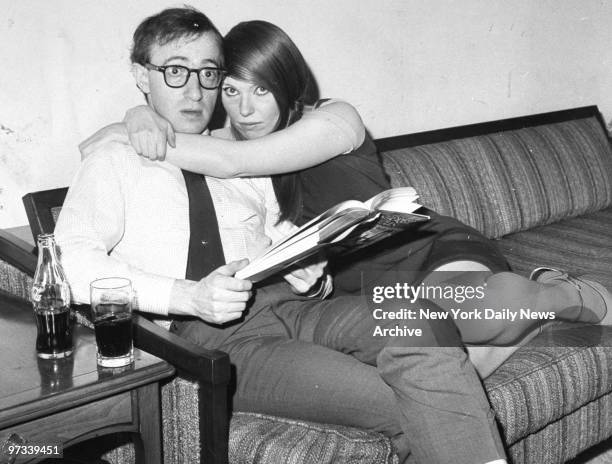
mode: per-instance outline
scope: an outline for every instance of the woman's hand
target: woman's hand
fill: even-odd
[[[296,269],[282,277],[289,283],[294,293],[301,295],[310,296],[306,294],[312,289],[316,295],[321,288],[313,288],[316,284],[325,285],[321,278],[325,277],[325,269],[327,265],[327,260],[320,260]]]
[[[175,135],[174,130],[168,121],[156,113],[153,109],[146,105],[142,105],[129,109],[126,113],[124,120],[127,129],[127,133],[130,142],[137,154],[154,161],[156,160],[163,161],[166,155],[167,144],[174,148],[175,146]]]
[[[110,143],[118,143],[129,144],[129,140],[127,136],[127,132],[124,123],[115,123],[102,128],[79,144],[79,148],[81,155],[81,160],[83,160],[103,147]]]

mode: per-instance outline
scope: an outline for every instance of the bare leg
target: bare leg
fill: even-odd
[[[569,284],[561,283],[554,285],[535,282],[513,273],[505,272],[494,274],[485,266],[480,263],[471,261],[457,261],[440,267],[433,273],[424,280],[424,285],[438,285],[442,284],[479,286],[486,284],[486,297],[478,303],[482,306],[501,313],[504,309],[516,312],[523,308],[529,308],[533,311],[553,314],[556,320],[594,322],[592,312],[581,313],[580,309],[582,301],[575,287]],[[536,336],[540,331],[542,320],[517,317],[513,322],[507,318],[488,320],[455,320],[467,348],[470,358],[481,378],[486,378],[513,353],[521,346]],[[434,301],[447,310],[458,305],[449,304],[449,299]]]
[[[470,359],[480,377],[484,379],[490,375],[522,345],[539,333],[539,327],[526,335],[522,341],[522,343],[508,346],[480,345],[465,345]],[[477,284],[484,284],[484,277],[493,275],[489,268],[480,263],[471,261],[456,261],[442,266],[434,271],[434,274],[430,274],[424,281],[425,285],[433,285],[442,283],[441,279],[446,273],[471,271],[475,273],[481,274],[483,278],[482,282],[474,282]],[[435,271],[442,271],[437,275]],[[464,326],[463,331],[467,330]]]
[[[499,346],[506,346],[519,343],[527,334],[538,328],[540,324],[553,318],[557,320],[593,322],[593,313],[588,311],[581,315],[581,298],[575,287],[567,283],[551,284],[542,284],[510,272],[504,272],[493,274],[480,263],[467,261],[459,261],[443,266],[435,270],[444,272],[433,272],[423,281],[426,286],[439,285],[485,287],[484,298],[477,301],[480,308],[488,308],[497,315],[488,319],[463,319],[458,317],[455,321],[466,344],[487,344]],[[432,300],[444,309],[456,308],[467,311],[459,307],[454,300],[433,298]],[[533,312],[549,315],[549,319],[532,319],[522,316],[521,309],[529,309]],[[510,319],[509,314],[517,315],[514,319]]]
[[[483,345],[466,345],[466,349],[470,360],[481,378],[484,379],[490,375],[517,350],[540,333],[540,327],[526,334],[520,342],[514,345],[505,346]]]

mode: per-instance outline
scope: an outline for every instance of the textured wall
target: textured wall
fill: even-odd
[[[322,95],[346,98],[358,108],[375,138],[385,136],[591,104],[599,105],[607,119],[612,118],[612,102],[609,97],[612,77],[612,1],[586,0],[191,0],[191,4],[204,10],[224,33],[240,19],[268,19],[286,29],[302,49],[318,79]],[[121,118],[126,107],[142,102],[130,78],[128,58],[131,32],[144,16],[181,3],[157,0],[104,0],[0,0],[0,161],[0,228],[26,223],[20,198],[24,192],[68,184],[80,161],[75,145],[98,127]]]

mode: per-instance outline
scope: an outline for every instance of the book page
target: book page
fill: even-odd
[[[364,203],[372,210],[384,210],[411,213],[422,206],[416,202],[418,196],[415,189],[411,187],[399,187],[381,192]]]
[[[256,259],[235,274],[235,278],[245,279],[249,279],[256,282],[270,276],[288,266],[292,263],[297,261],[316,252],[319,243],[317,235],[311,235],[293,244],[292,248],[284,249],[285,253],[278,251],[276,253],[266,254]]]
[[[300,250],[302,243],[318,244],[328,242],[348,227],[361,222],[370,212],[361,208],[351,208],[345,209],[318,224],[309,228],[297,235],[293,235],[287,239],[275,245],[273,245],[262,255],[256,259],[257,261],[270,259],[272,257],[278,261],[291,257],[295,252]]]
[[[421,206],[414,202],[417,196],[413,188],[398,188],[385,191],[368,201],[375,209],[371,209],[361,202],[353,200],[343,202],[329,209],[304,225],[288,237],[273,245],[262,255],[255,259],[243,269],[236,273],[236,277],[258,282],[282,270],[323,249],[334,248],[343,248],[348,252],[368,245],[407,228],[413,223],[429,220],[428,216],[412,212]]]
[[[427,221],[431,218],[427,215],[412,213],[394,212],[382,210],[367,221],[358,224],[345,233],[338,237],[334,242],[340,242],[344,248],[345,253],[352,252],[393,235],[399,231],[407,229],[416,223]]]
[[[288,238],[269,248],[267,252],[257,258],[235,275],[239,278],[260,279],[272,274],[285,267],[316,252],[321,247],[332,242],[334,238],[355,224],[361,223],[371,212],[360,205],[352,207],[346,205],[333,215],[307,228],[300,233],[292,235]]]
[[[280,249],[289,242],[293,243],[301,238],[309,235],[320,230],[324,227],[339,213],[345,210],[352,209],[370,210],[368,206],[361,202],[356,200],[348,200],[338,204],[312,219],[303,225],[293,233],[280,241],[273,244],[270,250],[273,249]]]

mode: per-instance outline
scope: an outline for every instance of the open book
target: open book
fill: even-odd
[[[257,282],[263,280],[292,265],[324,249],[332,247],[354,250],[370,245],[405,229],[413,223],[429,220],[429,216],[415,213],[422,206],[415,202],[419,197],[412,187],[400,187],[384,191],[364,202],[354,200],[344,201],[329,209],[302,226],[292,234],[271,246],[264,254],[255,259],[248,265],[236,273],[236,277]]]

